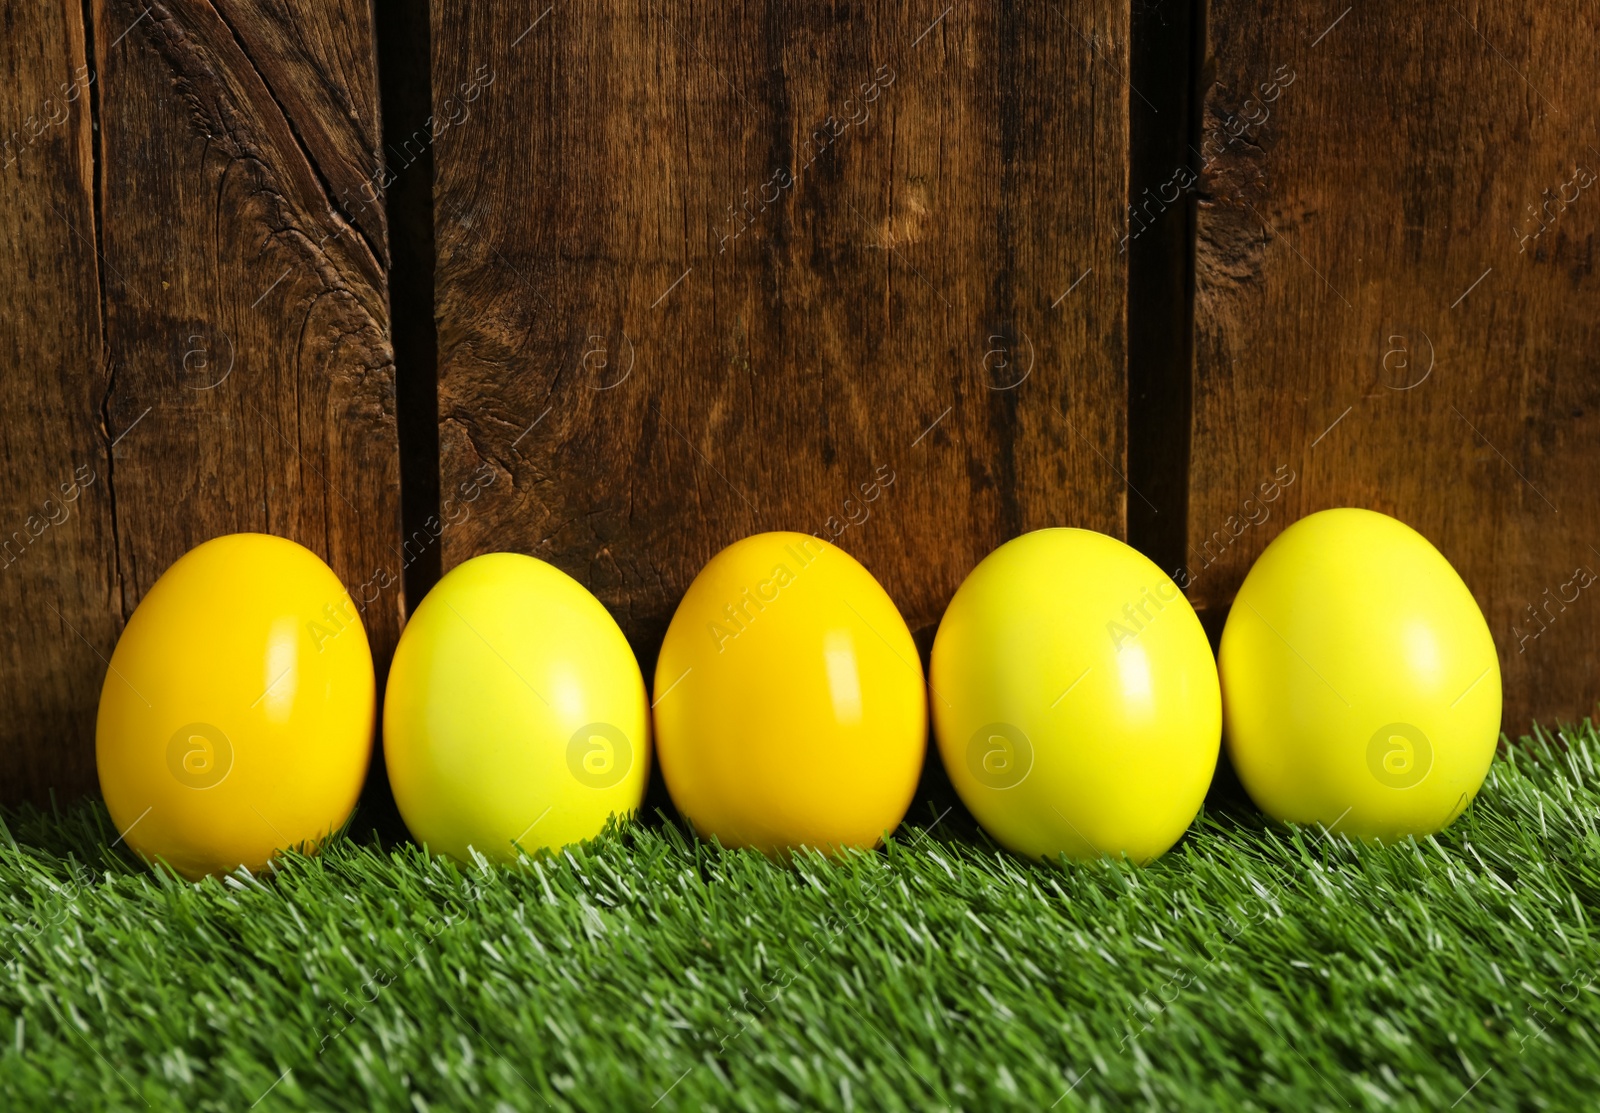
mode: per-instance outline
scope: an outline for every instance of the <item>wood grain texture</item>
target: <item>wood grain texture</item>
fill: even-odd
[[[6,698],[0,721],[0,800],[45,799],[52,786],[69,795],[93,783],[93,727],[104,661],[121,626],[106,452],[97,414],[104,366],[94,235],[91,97],[81,5],[7,0],[0,4],[0,79],[7,90],[0,154],[0,265],[6,293],[0,300],[0,340],[6,387],[0,396],[0,624],[0,679]]]
[[[62,555],[29,564],[23,620],[8,620],[9,635],[30,649],[7,655],[8,683],[30,708],[8,718],[0,748],[18,775],[1,789],[5,798],[75,793],[94,787],[93,723],[100,678],[122,623],[160,573],[192,546],[223,533],[252,530],[289,536],[322,555],[357,593],[367,584],[364,618],[376,653],[385,662],[397,636],[401,605],[394,385],[388,340],[382,182],[376,173],[377,97],[370,9],[358,3],[96,2],[13,19],[43,44],[22,66],[37,100],[83,57],[86,11],[93,90],[26,160],[27,188],[6,194],[19,216],[6,222],[18,268],[50,283],[48,301],[13,286],[5,299],[18,366],[40,383],[17,402],[37,412],[5,425],[18,509],[50,494],[44,483],[84,462],[98,477],[57,539]],[[64,597],[63,621],[47,629],[32,612]],[[59,629],[72,618],[82,639]],[[367,201],[358,186],[376,181]]]
[[[383,180],[370,154],[378,145],[374,51],[369,9],[359,3],[256,5],[187,0],[166,4],[112,3],[96,15],[102,74],[102,220],[105,257],[116,268],[107,284],[107,341],[112,377],[105,403],[108,425],[120,438],[112,464],[125,609],[130,611],[159,573],[195,544],[222,533],[251,529],[293,538],[324,557],[357,596],[378,659],[384,662],[396,639],[401,608],[397,453],[380,204],[349,203],[343,182]]]
[[[383,177],[376,170],[384,161],[379,141],[377,72],[373,14],[366,5],[350,2],[325,4],[296,0],[256,0],[252,4],[235,2],[216,6],[244,55],[261,76],[335,206],[359,229],[376,257],[384,258],[385,210],[382,200]]]
[[[726,544],[760,530],[793,529],[833,537],[879,578],[925,643],[961,578],[998,543],[1048,524],[1125,532],[1125,224],[1127,7],[1104,2],[1005,9],[973,3],[703,5],[681,0],[620,1],[508,13],[486,5],[438,4],[433,25],[437,164],[436,216],[443,566],[505,548],[549,559],[595,591],[621,622],[648,669],[679,597],[706,560]]]
[[[1282,526],[1318,509],[1351,504],[1394,514],[1428,536],[1459,570],[1486,613],[1503,660],[1506,729],[1592,713],[1600,690],[1600,590],[1581,586],[1600,566],[1600,281],[1594,273],[1600,190],[1577,183],[1600,173],[1600,98],[1592,74],[1600,11],[1584,3],[1289,6],[1218,0],[1208,10],[1210,84],[1202,133],[1195,314],[1196,376],[1189,557],[1194,599],[1216,625],[1253,560]],[[1270,505],[1259,493],[1280,466],[1297,476]]]

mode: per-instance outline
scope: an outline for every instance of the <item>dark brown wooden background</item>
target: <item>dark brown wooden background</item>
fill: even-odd
[[[832,534],[883,581],[925,646],[958,582],[994,545],[1030,528],[1069,523],[1124,536],[1191,578],[1190,597],[1215,629],[1251,561],[1284,523],[1327,505],[1368,505],[1411,521],[1451,557],[1484,607],[1505,662],[1507,728],[1593,711],[1600,612],[1574,573],[1600,567],[1600,288],[1593,274],[1600,192],[1575,184],[1600,165],[1593,6],[1211,3],[761,3],[731,7],[669,0],[514,5],[207,0],[0,1],[0,141],[0,331],[10,389],[0,395],[1,688],[0,801],[93,789],[93,716],[106,661],[128,613],[169,563],[205,538],[245,528],[289,535],[323,555],[361,598],[381,670],[411,603],[443,568],[505,548],[547,558],[592,588],[617,616],[648,669],[678,597],[710,554],[751,531],[784,528]],[[1285,469],[1295,477],[1267,504],[1259,485]]]

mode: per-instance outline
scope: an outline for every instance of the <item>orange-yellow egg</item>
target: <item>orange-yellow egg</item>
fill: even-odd
[[[162,859],[191,880],[244,867],[257,871],[281,848],[313,848],[349,818],[361,789],[371,753],[375,708],[375,678],[368,641],[355,604],[334,572],[310,550],[283,538],[246,532],[217,538],[190,550],[159,578],[134,611],[111,657],[99,705],[96,739],[98,773],[105,804],[124,842],[147,859]]]
[[[925,755],[927,731],[925,685],[917,649],[896,606],[875,579],[847,553],[810,535],[775,531],[746,538],[719,552],[696,577],[672,618],[658,662],[654,690],[657,753],[666,784],[678,809],[702,836],[775,854],[803,846],[828,852],[847,847],[871,847],[896,828],[910,805]]]

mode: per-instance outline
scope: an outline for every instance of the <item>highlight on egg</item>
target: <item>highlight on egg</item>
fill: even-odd
[[[935,732],[944,767],[966,807],[998,843],[1030,858],[1126,856],[1142,864],[1165,852],[1187,829],[1203,802],[1220,752],[1221,702],[1215,662],[1201,624],[1177,585],[1145,556],[1113,537],[1084,529],[1037,530],[1002,545],[983,560],[959,587],[942,620],[933,645],[930,674]]]
[[[910,805],[925,757],[927,726],[924,678],[915,644],[893,601],[867,570],[846,552],[816,537],[792,532],[771,532],[744,538],[717,553],[694,579],[672,618],[658,661],[654,686],[656,739],[662,774],[676,807],[700,835],[730,847],[752,847],[776,856],[804,846],[824,852],[873,847],[898,826]]]
[[[385,692],[384,751],[390,785],[404,821],[414,837],[431,850],[468,863],[475,852],[497,862],[599,835],[610,817],[631,815],[642,802],[649,778],[651,745],[648,697],[636,657],[618,625],[601,602],[570,576],[542,560],[515,553],[491,553],[472,558],[445,574],[411,615],[395,653]]]
[[[1219,656],[1229,756],[1247,792],[1265,813],[1283,822],[1316,823],[1341,835],[1386,840],[1430,834],[1444,828],[1465,810],[1486,777],[1499,738],[1502,694],[1498,655],[1487,624],[1470,590],[1443,555],[1423,536],[1395,518],[1365,509],[1340,508],[1314,514],[1289,526],[1262,552],[1240,587],[1224,629]]]
[[[285,538],[244,532],[208,540],[179,559],[152,585],[130,618],[113,652],[102,688],[96,727],[96,758],[102,796],[124,843],[147,859],[163,861],[191,880],[244,867],[259,872],[279,850],[313,850],[351,816],[365,777],[372,749],[376,691],[373,663],[359,609],[333,571],[311,551]]]

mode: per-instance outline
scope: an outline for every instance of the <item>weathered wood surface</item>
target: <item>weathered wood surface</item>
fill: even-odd
[[[1592,713],[1600,689],[1600,590],[1590,586],[1600,554],[1600,279],[1593,273],[1600,219],[1600,94],[1592,77],[1600,8],[1573,0],[1547,5],[1277,5],[1221,0],[1208,8],[1210,85],[1202,129],[1195,316],[1196,378],[1188,557],[1193,599],[1216,623],[1259,550],[1286,524],[1317,509],[1355,504],[1394,514],[1426,534],[1456,566],[1485,610],[1502,657],[1507,730]],[[1281,467],[1294,477],[1270,503],[1260,491]]]
[[[87,64],[95,95],[73,103],[68,121],[20,161],[27,187],[6,192],[8,243],[50,287],[48,300],[11,289],[3,300],[19,372],[40,384],[7,402],[8,512],[20,521],[72,466],[87,465],[97,475],[72,523],[39,542],[54,551],[32,555],[25,599],[8,608],[5,688],[21,705],[0,728],[7,800],[94,787],[93,724],[100,679],[121,624],[162,571],[192,546],[222,533],[251,529],[291,537],[321,554],[366,603],[364,618],[380,661],[393,649],[402,608],[393,371],[387,333],[386,270],[371,10],[359,3],[96,2],[83,60],[84,8],[76,4],[11,19],[36,46],[7,33],[5,50],[22,72],[26,105],[43,100],[78,64]],[[47,604],[66,607],[53,622]],[[72,618],[83,638],[62,628]]]
[[[104,662],[121,624],[105,437],[99,420],[104,374],[95,236],[90,68],[80,4],[5,0],[0,5],[0,79],[6,91],[0,145],[0,270],[7,293],[0,301],[0,348],[5,387],[0,393],[0,663],[6,705],[0,717],[0,800],[41,797],[50,786],[70,796],[93,784],[92,731]]]
[[[433,10],[440,423],[444,567],[486,550],[513,549],[549,559],[598,592],[649,666],[674,607],[697,570],[722,546],[761,529],[795,529],[834,537],[882,581],[920,637],[929,637],[958,582],[992,547],[1027,529],[1068,523],[1123,534],[1126,520],[1124,218],[1128,103],[1126,6],[1104,3],[999,7],[926,3],[730,6],[641,1],[518,9],[445,2]]]
[[[1127,198],[1133,105],[1158,151],[1163,112],[1131,86],[1128,7],[1084,0],[1040,6],[764,2],[730,9],[675,0],[525,7],[441,3],[432,8],[433,119],[380,152],[374,10],[353,0],[97,0],[30,5],[0,0],[0,74],[9,80],[0,146],[0,337],[9,361],[0,412],[0,675],[9,699],[0,737],[0,801],[92,788],[93,707],[120,625],[160,572],[195,543],[233,529],[284,533],[323,554],[361,600],[381,669],[397,636],[405,570],[503,548],[545,556],[597,591],[649,666],[680,593],[717,548],[758,529],[794,528],[833,537],[880,577],[925,645],[952,590],[991,547],[1028,528],[1073,523],[1124,535],[1135,504],[1141,534],[1164,551],[1181,506],[1181,436],[1151,466],[1129,469],[1128,257],[1174,237],[1182,207],[1197,199],[1193,399],[1186,537],[1190,595],[1215,628],[1252,560],[1283,524],[1328,505],[1368,505],[1411,521],[1451,557],[1485,608],[1504,659],[1508,727],[1590,712],[1600,691],[1600,487],[1600,297],[1592,268],[1600,214],[1600,96],[1589,76],[1600,17],[1592,5],[1333,5],[1323,11],[1222,0],[1207,10],[1206,79],[1197,148]],[[402,540],[384,184],[426,170],[433,157],[441,507],[430,525]],[[1152,451],[1173,431],[1155,363],[1184,346],[1146,337],[1135,418]],[[1152,273],[1147,287],[1175,306],[1177,273]]]

